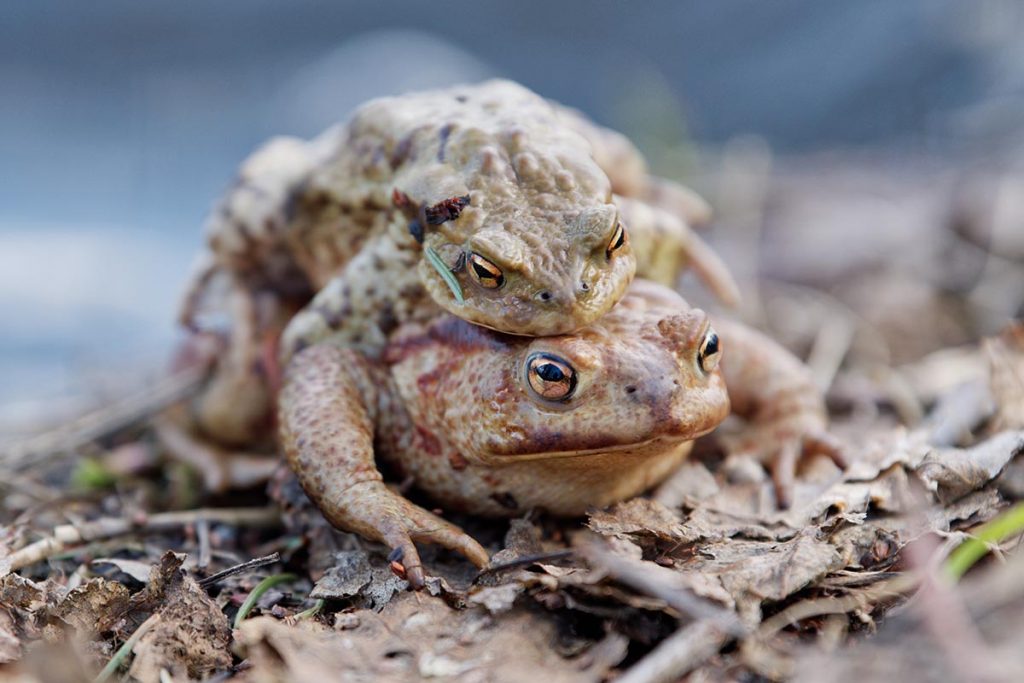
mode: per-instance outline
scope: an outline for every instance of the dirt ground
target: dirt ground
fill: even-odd
[[[766,330],[807,361],[827,395],[833,429],[855,457],[845,473],[824,458],[806,463],[790,510],[778,511],[761,464],[726,457],[716,440],[707,440],[679,472],[648,495],[570,521],[537,514],[506,522],[452,517],[494,554],[493,568],[481,574],[456,556],[425,547],[424,560],[432,575],[425,590],[413,593],[388,565],[387,550],[327,527],[284,471],[266,488],[208,494],[209,473],[168,459],[153,427],[161,410],[193,392],[200,378],[179,374],[64,426],[0,448],[0,681],[78,680],[401,681],[411,680],[496,681],[705,681],[1020,680],[1024,672],[1024,556],[1018,550],[1024,518],[1024,328],[1012,320],[1024,316],[1024,171],[1009,166],[960,168],[868,157],[822,157],[778,162],[756,144],[736,144],[706,163],[693,182],[716,206],[717,220],[707,233],[742,283],[745,300],[735,315]],[[681,290],[699,304],[708,298],[688,279]]]

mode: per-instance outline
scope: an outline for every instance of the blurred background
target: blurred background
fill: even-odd
[[[708,236],[748,287],[745,313],[815,357],[825,375],[851,351],[892,365],[993,332],[1022,309],[1024,283],[1024,4],[1014,0],[862,0],[850,2],[732,0],[623,2],[388,2],[225,0],[171,2],[38,0],[3,5],[0,18],[0,431],[22,431],[44,411],[51,418],[103,398],[130,372],[137,379],[160,368],[177,335],[173,324],[175,304],[200,243],[203,218],[245,155],[271,134],[315,135],[369,97],[506,76],[626,133],[648,154],[653,170],[691,184],[713,202],[718,216]]]

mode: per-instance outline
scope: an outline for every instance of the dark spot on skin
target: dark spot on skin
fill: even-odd
[[[540,292],[539,297],[542,301],[549,301],[552,297],[551,293],[547,291],[544,291]]]
[[[426,223],[430,225],[439,225],[448,221],[457,219],[461,213],[464,207],[470,204],[470,195],[464,195],[443,200],[432,206],[426,208],[424,212]]]
[[[490,498],[503,507],[510,510],[515,510],[519,508],[519,506],[516,500],[510,492],[499,492],[491,494]]]
[[[466,96],[462,95],[458,95],[455,98],[457,102],[464,103],[466,102],[468,98]]]
[[[333,329],[340,325],[350,311],[347,307],[337,310],[332,309],[330,306],[322,305],[312,309],[316,314],[320,316],[329,328]]]
[[[305,187],[300,187],[294,191],[290,192],[285,199],[282,209],[284,218],[286,222],[291,222],[296,216],[298,212],[301,194]]]
[[[375,297],[377,293],[377,289],[373,286],[369,286],[365,291],[365,295],[368,297]]]
[[[459,471],[464,470],[468,466],[468,462],[462,455],[457,452],[452,452],[448,458],[450,466],[454,469]]]
[[[399,209],[405,209],[410,206],[412,202],[408,195],[396,188],[394,188],[392,194],[392,202],[393,206]]]
[[[422,223],[418,219],[414,219],[409,222],[408,227],[410,233],[418,243],[422,244],[424,240],[424,228]]]
[[[389,335],[399,324],[399,322],[395,314],[392,302],[386,301],[382,306],[378,316],[378,326],[385,336]]]
[[[637,391],[637,387],[632,385],[625,386],[625,390],[627,394],[632,394],[636,392]]]
[[[416,283],[409,283],[411,284],[404,285],[399,291],[400,298],[414,300],[424,298],[426,291],[422,284]]]
[[[404,551],[402,547],[396,547],[388,554],[387,558],[388,562],[401,562],[404,557]]]
[[[396,146],[390,158],[390,165],[392,169],[396,169],[403,164],[409,159],[413,142],[411,134],[404,137]]]
[[[436,436],[419,426],[416,426],[416,444],[423,453],[433,456],[438,456],[441,452],[441,445]]]
[[[445,159],[446,144],[450,135],[454,128],[454,124],[449,123],[442,127],[439,132],[439,149],[437,155],[437,160],[444,163]]]

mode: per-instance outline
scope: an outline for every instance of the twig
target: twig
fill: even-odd
[[[205,367],[192,367],[168,376],[145,390],[88,413],[53,429],[5,447],[0,454],[0,463],[13,470],[19,470],[107,435],[157,412],[187,397],[196,391],[206,375]]]
[[[659,683],[677,680],[700,665],[719,650],[729,638],[716,624],[705,621],[699,621],[680,629],[666,639],[645,657],[618,678],[618,683]]]
[[[485,575],[521,566],[529,565],[538,562],[551,561],[569,558],[575,554],[574,549],[565,549],[563,550],[553,551],[521,556],[501,563],[491,565],[481,570],[477,575],[475,579],[476,580]]]
[[[161,513],[139,519],[113,518],[104,518],[76,525],[71,524],[55,527],[52,534],[21,549],[0,560],[0,577],[63,552],[67,548],[84,543],[113,537],[133,532],[150,532],[168,530],[195,523],[200,518],[222,523],[249,526],[271,526],[281,523],[279,514],[274,508],[215,508]]]
[[[769,638],[787,626],[811,617],[830,614],[845,614],[859,608],[864,608],[880,598],[903,595],[912,590],[921,582],[920,573],[907,573],[888,580],[859,593],[840,597],[831,597],[801,601],[791,605],[762,622],[758,628],[758,635],[763,638]]]
[[[255,558],[228,568],[198,581],[198,583],[201,587],[206,588],[228,577],[250,570],[278,562],[281,559],[279,553],[275,553],[262,557]]]
[[[141,624],[136,630],[122,645],[93,681],[96,683],[102,683],[108,679],[119,667],[123,661],[143,636],[154,626],[161,620],[161,613],[154,613]]]
[[[578,549],[591,564],[604,570],[615,579],[645,594],[662,600],[678,612],[709,623],[724,634],[731,635],[743,635],[748,631],[734,613],[696,596],[665,579],[665,572],[672,572],[659,566],[623,557],[606,551],[595,543]]]
[[[236,615],[233,626],[235,629],[239,628],[240,624],[248,615],[260,597],[270,589],[280,583],[295,580],[297,577],[293,574],[280,574],[264,578],[249,594]]]

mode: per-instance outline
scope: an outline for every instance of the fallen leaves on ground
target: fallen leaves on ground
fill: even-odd
[[[150,423],[134,421],[68,453],[88,456],[93,477],[74,477],[75,461],[53,449],[36,467],[0,468],[6,487],[0,510],[0,681],[91,680],[127,647],[114,676],[126,680],[523,681],[679,680],[689,674],[698,680],[994,680],[1021,667],[1024,587],[1018,535],[1001,541],[959,584],[943,583],[942,562],[972,531],[1024,497],[1024,328],[1013,323],[1000,332],[986,308],[969,314],[973,272],[990,291],[1012,281],[1006,270],[985,270],[981,248],[962,249],[964,239],[981,244],[982,223],[939,230],[924,185],[903,188],[876,225],[877,205],[814,221],[812,217],[835,210],[831,185],[813,200],[793,198],[794,184],[781,182],[764,219],[766,245],[800,245],[764,253],[764,273],[793,275],[793,283],[759,282],[764,326],[807,358],[828,392],[834,430],[849,446],[853,464],[843,473],[823,457],[804,462],[791,509],[777,510],[771,482],[761,463],[728,455],[713,440],[699,445],[691,459],[651,493],[569,521],[538,514],[501,522],[450,515],[490,549],[493,568],[481,574],[459,557],[430,546],[421,555],[432,576],[417,594],[389,566],[387,550],[330,528],[283,469],[268,488],[214,495],[201,491],[202,474],[163,460]],[[889,245],[900,227],[936,247],[928,253],[887,249],[880,261],[868,250],[822,249],[830,237],[822,227],[847,223]],[[42,538],[55,538],[102,518],[118,521],[118,533],[89,533],[16,570],[4,559]],[[148,528],[145,520],[168,511],[181,511],[172,521]],[[749,236],[726,229],[725,252]],[[274,576],[274,585],[245,604],[262,580]],[[729,222],[728,197],[720,203]]]

